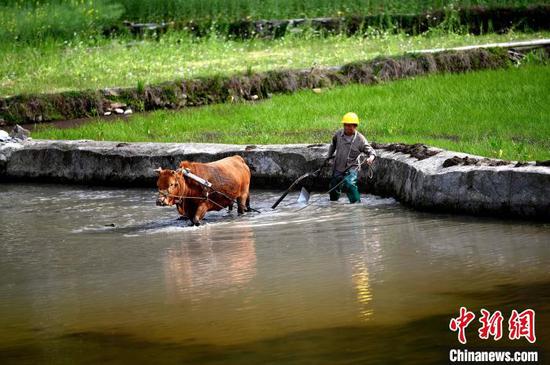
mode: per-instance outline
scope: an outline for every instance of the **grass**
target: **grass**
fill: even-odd
[[[40,2],[40,1],[14,0],[10,1],[0,1],[0,43],[23,42],[37,44],[48,38],[62,39],[70,39],[77,35],[87,35],[98,34],[102,28],[111,26],[117,23],[124,13],[124,7],[120,4],[111,4],[106,0],[65,0]]]
[[[212,18],[235,19],[247,17],[255,19],[263,18],[274,19],[282,19],[286,18],[326,16],[347,14],[412,13],[418,13],[451,5],[460,6],[482,5],[487,6],[520,6],[535,3],[540,3],[544,1],[506,0],[438,0],[408,1],[400,0],[247,0],[211,0],[207,1],[197,0],[119,0],[126,10],[125,15],[135,19],[178,19],[185,18],[187,14],[192,14],[196,18]]]
[[[0,2],[0,40],[15,40],[33,42],[50,37],[68,40],[75,34],[83,36],[100,33],[102,28],[107,28],[120,23],[123,19],[143,21],[168,21],[209,20],[228,21],[245,18],[260,19],[264,18],[277,19],[287,18],[370,14],[417,13],[445,7],[464,7],[478,5],[489,6],[524,6],[530,4],[545,4],[545,0],[427,0],[420,1],[388,0],[210,0],[120,0],[116,1],[100,0],[5,0]]]
[[[174,112],[160,111],[145,115],[136,115],[128,121],[95,121],[73,129],[57,129],[46,125],[33,132],[33,138],[58,139],[80,139],[132,141],[181,142],[209,142],[251,144],[286,143],[327,143],[338,125],[342,114],[355,110],[363,121],[360,129],[371,141],[388,142],[423,143],[448,149],[486,156],[515,160],[550,159],[550,65],[525,65],[518,68],[463,74],[435,75],[371,86],[354,85],[326,90],[320,94],[305,91],[290,95],[276,96],[264,102],[248,104],[223,104]]]
[[[416,36],[373,31],[367,37],[359,36],[350,37],[342,36],[321,37],[305,34],[273,40],[230,41],[214,37],[197,40],[182,32],[169,33],[158,41],[150,40],[139,43],[131,42],[129,38],[119,38],[112,40],[83,39],[78,41],[64,42],[50,40],[35,46],[9,44],[0,45],[1,60],[0,65],[0,97],[25,93],[40,93],[131,86],[141,85],[183,78],[251,71],[262,71],[283,68],[302,68],[339,65],[353,61],[369,59],[379,55],[391,55],[413,50],[549,37],[550,32],[494,34],[478,36],[434,32]]]

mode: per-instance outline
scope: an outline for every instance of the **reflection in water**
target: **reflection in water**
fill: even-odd
[[[353,265],[354,272],[352,276],[353,282],[357,292],[357,299],[360,306],[360,316],[362,320],[366,321],[373,314],[373,310],[369,308],[368,304],[372,301],[372,296],[371,289],[369,283],[369,277],[367,267],[365,261],[359,261]]]
[[[371,265],[376,265],[376,257],[370,256],[379,248],[379,243],[376,239],[376,234],[372,234],[369,229],[356,229],[352,226],[349,226],[344,223],[341,228],[348,230],[351,237],[346,237],[346,242],[358,242],[357,248],[348,254],[345,258],[351,267],[350,277],[355,293],[359,317],[363,323],[370,319],[374,312],[372,305],[373,295],[373,291],[370,284],[368,266],[370,261]],[[340,244],[346,244],[345,241]]]
[[[482,306],[505,311],[530,307],[537,311],[537,338],[549,338],[550,232],[549,225],[415,212],[405,209],[392,200],[366,196],[362,204],[352,206],[321,199],[316,205],[297,213],[292,202],[296,195],[287,197],[288,206],[274,211],[268,209],[279,194],[267,192],[253,192],[253,205],[264,212],[241,217],[225,212],[209,213],[206,226],[188,227],[186,222],[177,220],[174,210],[154,206],[155,191],[132,189],[88,189],[64,186],[0,185],[0,342],[1,363],[141,363],[145,358],[161,364],[245,364],[270,363],[315,364],[364,363],[442,363],[449,347],[456,344],[456,335],[448,331],[448,321],[462,304],[474,311]],[[546,351],[549,345],[547,341],[539,345]]]
[[[204,290],[208,287],[208,292],[224,290],[234,287],[238,287],[249,282],[256,274],[256,258],[254,238],[252,228],[248,225],[241,224],[238,231],[231,230],[223,235],[226,241],[222,246],[216,244],[210,227],[205,227],[198,235],[166,250],[164,258],[165,284],[169,299],[173,302],[179,302],[180,299],[201,298],[208,300],[208,295],[204,295]]]

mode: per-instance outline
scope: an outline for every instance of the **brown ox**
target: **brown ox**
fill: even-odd
[[[184,213],[195,225],[199,225],[207,212],[213,210],[218,211],[226,207],[231,208],[234,200],[237,201],[239,215],[250,210],[249,201],[250,170],[242,157],[236,155],[209,163],[201,163],[186,161],[180,162],[180,169],[187,169],[194,174],[212,183],[212,189],[204,187],[196,181],[186,176],[180,170],[160,169],[155,170],[159,173],[157,183],[159,194],[156,205],[168,206],[177,205],[180,214]]]

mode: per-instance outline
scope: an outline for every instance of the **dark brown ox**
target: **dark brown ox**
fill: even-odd
[[[159,174],[157,182],[159,193],[156,205],[168,206],[177,205],[180,214],[184,213],[189,218],[193,224],[198,225],[208,211],[218,211],[226,207],[231,208],[234,200],[238,205],[238,213],[242,214],[250,209],[249,200],[250,170],[242,157],[236,155],[208,163],[201,163],[186,161],[181,161],[179,170],[164,169],[160,168],[156,170]],[[182,173],[180,169],[187,169],[194,174],[212,183],[211,189],[205,187]]]

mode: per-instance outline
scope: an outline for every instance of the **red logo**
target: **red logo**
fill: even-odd
[[[534,343],[536,341],[535,330],[535,311],[531,309],[527,309],[522,312],[518,314],[517,310],[513,310],[510,318],[508,323],[509,325],[509,339],[514,340],[519,339],[524,336],[530,343]]]
[[[499,340],[502,336],[502,327],[503,317],[501,312],[497,311],[492,314],[488,311],[484,309],[481,309],[482,316],[478,321],[482,323],[482,327],[478,330],[479,338],[484,339],[488,339],[491,335],[495,341]]]
[[[512,310],[508,323],[509,337],[510,340],[517,340],[523,337],[531,343],[536,342],[535,327],[535,311],[531,309],[527,309],[519,313],[516,310]],[[491,337],[496,341],[500,340],[503,336],[503,330],[502,326],[504,319],[502,313],[498,310],[492,313],[485,309],[480,309],[481,315],[479,319],[481,326],[478,330],[478,334],[479,338],[485,340]],[[463,344],[467,344],[466,333],[466,329],[475,318],[475,314],[464,307],[460,308],[459,316],[450,320],[449,327],[451,331],[458,332],[458,341]]]
[[[449,327],[452,331],[458,331],[458,340],[463,344],[467,343],[465,331],[466,327],[473,321],[475,317],[474,313],[467,311],[466,307],[460,307],[460,313],[459,317],[451,319]]]

